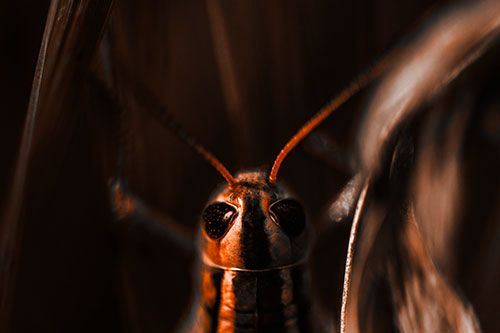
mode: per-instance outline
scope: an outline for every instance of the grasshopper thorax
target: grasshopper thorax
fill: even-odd
[[[266,172],[258,170],[241,172],[236,176],[234,184],[230,186],[226,184],[218,188],[211,197],[204,210],[201,219],[201,229],[199,237],[199,246],[203,262],[208,265],[245,270],[263,270],[279,268],[301,263],[307,257],[309,238],[309,232],[306,222],[306,216],[301,204],[293,198],[290,192],[281,184],[269,184]]]

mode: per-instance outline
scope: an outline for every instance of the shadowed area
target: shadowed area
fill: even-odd
[[[408,51],[396,58],[387,75],[355,96],[320,125],[321,141],[313,140],[292,150],[280,169],[279,178],[297,193],[317,234],[310,260],[312,291],[332,327],[338,327],[347,244],[353,212],[348,206],[356,201],[359,184],[347,182],[360,170],[373,176],[361,219],[354,263],[348,327],[377,332],[467,328],[478,324],[483,331],[500,331],[498,314],[500,262],[500,177],[500,89],[499,46],[490,42],[497,32],[498,1],[462,2],[436,0],[290,1],[167,0],[73,1],[53,0],[53,14],[48,16],[49,0],[24,6],[9,0],[1,4],[0,144],[2,151],[0,179],[1,216],[0,225],[0,332],[77,332],[170,332],[183,323],[195,291],[193,241],[207,197],[225,179],[189,148],[128,89],[139,83],[155,102],[234,174],[239,170],[260,167],[269,170],[276,155],[299,128],[360,73],[393,48]],[[47,15],[46,54],[36,102],[33,80]],[[113,213],[112,182],[118,179],[124,186],[119,217]],[[446,36],[440,34],[455,15],[464,15]],[[348,193],[341,201],[335,202],[340,193]],[[132,207],[142,207],[134,216]],[[97,78],[106,88],[96,85]]]

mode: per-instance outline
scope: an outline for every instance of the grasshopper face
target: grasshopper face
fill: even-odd
[[[291,197],[290,192],[280,184],[270,185],[267,181],[267,174],[262,171],[239,172],[232,187],[227,185],[221,186],[213,195],[205,208],[201,218],[201,229],[199,239],[200,249],[204,263],[209,265],[235,268],[245,270],[260,270],[277,268],[300,263],[307,255],[310,234],[304,210],[299,202]]]

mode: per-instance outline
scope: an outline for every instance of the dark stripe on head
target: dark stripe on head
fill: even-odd
[[[242,218],[242,235],[241,254],[246,268],[253,269],[257,269],[266,268],[270,263],[272,259],[269,247],[270,247],[269,240],[265,231],[265,223],[266,217],[262,211],[260,195],[248,196],[244,199],[247,206],[245,210],[245,214]]]
[[[292,300],[285,295],[286,289],[292,286],[291,275],[285,273],[281,270],[276,270],[267,272],[259,274],[257,286],[257,306],[258,312],[262,314],[259,319],[259,329],[278,327],[282,326],[286,321],[284,310],[286,306],[290,304]]]
[[[233,291],[235,295],[235,303],[234,305],[235,311],[242,312],[246,312],[253,313],[255,310],[257,305],[256,305],[257,283],[256,274],[252,272],[233,272],[233,277],[232,281],[233,285]]]

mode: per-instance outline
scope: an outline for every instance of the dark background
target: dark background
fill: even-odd
[[[451,1],[314,1],[221,1],[245,120],[242,124],[232,123],[227,113],[204,1],[116,1],[109,22],[111,38],[116,51],[128,68],[139,76],[172,115],[200,142],[217,156],[231,172],[244,168],[269,167],[284,144],[303,123],[361,72],[419,26],[427,17]],[[65,109],[70,116],[53,117],[56,135],[34,152],[25,203],[18,269],[11,311],[11,331],[16,332],[51,332],[118,331],[156,332],[173,330],[190,303],[194,256],[170,244],[158,233],[141,229],[123,230],[113,222],[108,202],[107,181],[113,172],[114,114],[105,97],[98,97],[84,84],[73,106]],[[223,178],[154,119],[137,110],[130,119],[124,176],[134,194],[162,213],[180,222],[194,236],[200,213],[210,193]],[[22,2],[4,1],[0,6],[1,19],[0,142],[2,154],[0,185],[3,210],[9,204],[8,191],[13,172],[49,2],[45,1]],[[487,267],[478,258],[493,255],[486,263],[498,263],[488,246],[496,241],[490,225],[466,223],[472,220],[498,220],[491,211],[498,199],[498,143],[472,136],[469,146],[468,180],[473,191],[463,221],[456,227],[468,236],[457,246],[456,269],[449,279],[475,306],[483,328],[487,331],[500,327],[494,312],[498,287],[490,292],[477,286],[493,269],[492,276],[498,275],[498,264]],[[295,190],[304,203],[314,224],[321,219],[325,207],[335,196],[351,175],[345,167],[324,163],[301,145],[285,160],[279,176]],[[346,244],[349,226],[341,224],[319,242],[313,254],[314,284],[328,310],[338,312]],[[347,153],[353,152],[361,111],[370,94],[369,88],[334,114],[319,129]],[[494,81],[498,72],[493,49],[462,81],[484,92]],[[248,146],[238,144],[242,130],[243,125],[248,134]],[[91,56],[91,70],[99,67],[98,61]],[[41,126],[50,132],[52,127],[42,122]]]

